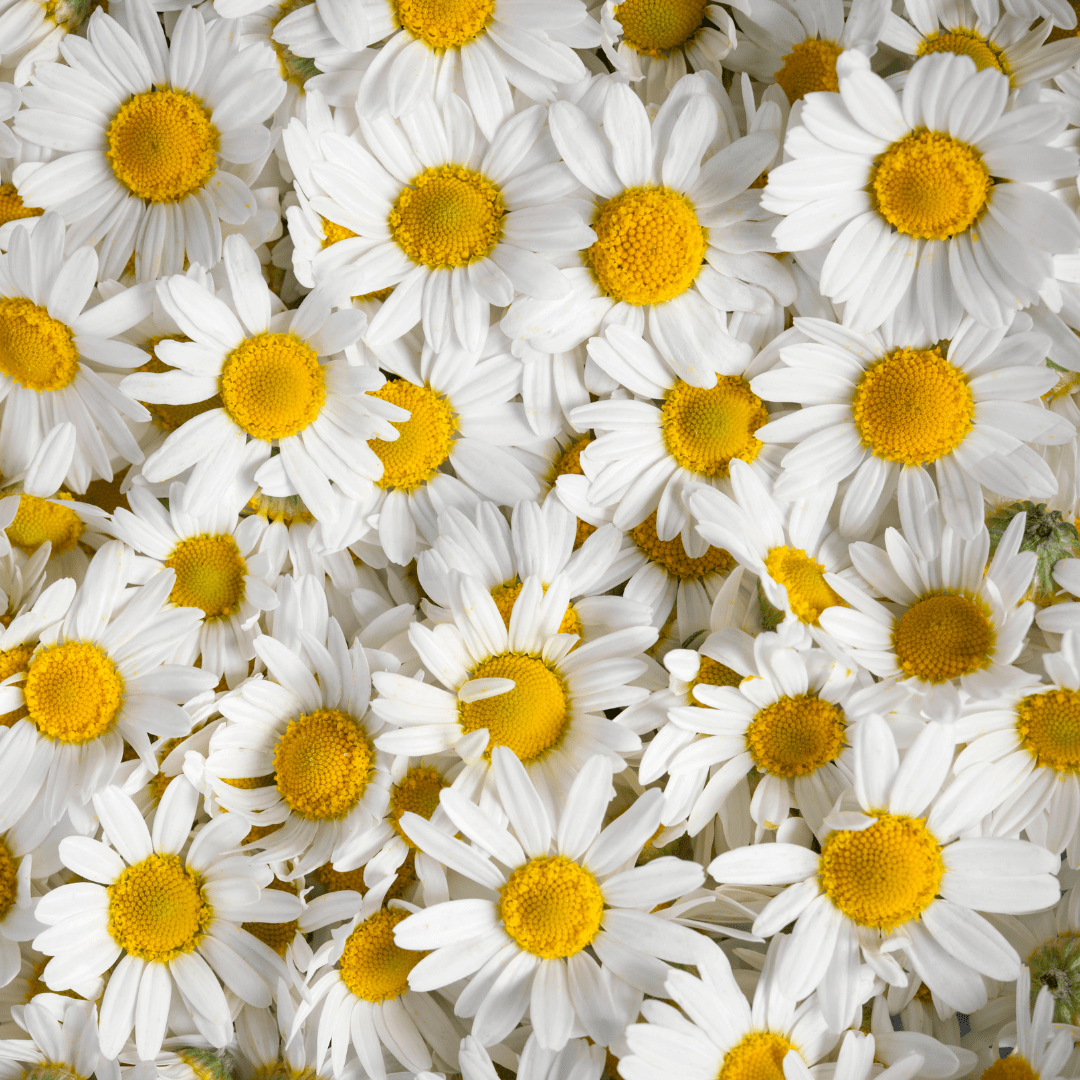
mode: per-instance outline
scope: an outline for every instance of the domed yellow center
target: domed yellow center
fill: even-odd
[[[372,747],[361,725],[350,716],[336,710],[321,710],[292,719],[276,747],[274,765],[278,792],[293,812],[306,819],[325,820],[345,817],[362,797],[371,776],[374,755]]]
[[[177,606],[201,608],[208,619],[221,618],[237,613],[244,596],[244,580],[246,565],[232,536],[224,534],[212,535],[205,534],[181,541],[174,548],[163,566],[175,570],[176,578],[169,600]]]
[[[871,171],[869,190],[878,212],[901,233],[917,238],[946,239],[965,231],[973,225],[985,207],[993,186],[989,173],[977,150],[943,132],[917,128],[892,145],[877,159]]]
[[[979,1080],[1040,1080],[1040,1075],[1023,1056],[1019,1055],[1014,1051],[1010,1056],[995,1061],[983,1071]]]
[[[786,588],[791,611],[804,623],[816,625],[822,612],[830,606],[849,606],[824,580],[825,567],[809,556],[802,549],[782,546],[770,550],[765,560],[766,569],[776,583]]]
[[[79,366],[79,354],[74,344],[72,331],[67,325],[51,317],[45,308],[23,297],[0,298],[0,371],[23,388],[40,392],[62,390],[75,379]]]
[[[793,697],[784,697],[758,711],[746,731],[747,747],[759,771],[782,777],[808,776],[839,755],[843,745],[845,725],[843,711],[837,706],[810,694],[803,694]]]
[[[44,499],[23,493],[21,497],[16,515],[6,531],[9,541],[27,555],[31,555],[46,541],[51,542],[51,557],[56,557],[74,549],[83,533],[84,524],[76,512],[58,502]],[[70,498],[61,492],[59,499]]]
[[[419,39],[436,51],[457,48],[472,41],[484,31],[495,9],[495,0],[392,0],[397,17],[402,27],[413,37]]]
[[[4,919],[15,904],[18,893],[18,872],[20,860],[13,855],[5,838],[0,835],[0,922]]]
[[[456,431],[455,416],[449,400],[429,386],[418,386],[404,379],[389,380],[380,390],[369,395],[408,409],[411,415],[408,421],[392,423],[399,433],[397,440],[372,439],[368,445],[384,464],[383,476],[376,482],[385,489],[401,488],[406,491],[414,490],[432,478],[450,455]]]
[[[346,941],[339,964],[342,981],[354,995],[368,1002],[380,1002],[399,997],[408,989],[408,975],[426,953],[403,949],[395,944],[393,932],[395,926],[410,915],[410,911],[383,908],[367,918],[353,930]]]
[[[19,672],[27,672],[30,660],[36,646],[32,643],[26,643],[14,647],[10,650],[0,651],[0,682]],[[0,726],[10,727],[18,720],[28,715],[25,705],[0,716]]]
[[[725,1056],[717,1080],[784,1080],[783,1060],[787,1053],[795,1047],[780,1034],[769,1031],[748,1032]]]
[[[220,395],[226,411],[236,424],[253,438],[267,441],[289,437],[303,430],[317,418],[325,399],[325,373],[317,358],[315,350],[291,333],[265,332],[244,340],[225,360],[220,379]]]
[[[1080,691],[1059,689],[1023,698],[1016,706],[1017,730],[1021,737],[1022,746],[1035,758],[1037,765],[1063,772],[1080,772]]]
[[[120,108],[106,132],[106,156],[118,180],[135,196],[154,202],[177,202],[204,187],[216,171],[219,133],[211,121],[211,113],[198,98],[186,92],[173,90],[153,90],[133,96]]]
[[[686,552],[681,536],[665,541],[660,540],[656,531],[656,512],[654,512],[639,525],[630,530],[630,535],[641,552],[652,562],[661,566],[670,574],[682,580],[703,578],[711,574],[727,573],[736,565],[733,558],[726,550],[711,546],[701,557],[690,557]]]
[[[957,594],[941,593],[930,595],[917,601],[901,616],[894,632],[894,647],[898,663],[906,674],[930,683],[939,683],[971,673],[989,665],[996,635],[989,614],[981,601]]]
[[[918,56],[932,53],[947,52],[970,57],[980,71],[991,67],[1007,75],[1010,74],[1009,66],[1000,48],[974,31],[966,28],[958,28],[931,34],[918,47]]]
[[[791,51],[783,57],[783,66],[774,73],[774,78],[783,90],[791,104],[803,98],[806,94],[819,91],[831,91],[836,93],[839,89],[836,62],[842,50],[835,42],[821,40],[805,40],[794,45]]]
[[[699,658],[699,668],[697,676],[692,680],[688,689],[691,694],[695,687],[702,685],[738,687],[744,677],[729,667],[709,657],[702,655]]]
[[[299,926],[299,920],[290,920],[282,923],[248,922],[242,923],[242,928],[264,943],[281,957],[285,957],[289,946],[295,939]],[[276,876],[267,888],[273,890],[297,895],[299,890],[295,883],[283,881]],[[228,1074],[220,1080],[229,1080]]]
[[[632,305],[656,305],[672,300],[690,287],[703,262],[708,235],[698,221],[693,206],[685,196],[663,187],[649,188],[630,188],[600,204],[592,224],[598,240],[587,250],[586,259],[604,295]]]
[[[355,237],[357,234],[348,228],[324,217],[319,217],[323,224],[324,238],[323,236],[322,249],[328,247],[333,244],[342,240]]]
[[[895,350],[870,366],[859,380],[852,399],[853,421],[863,444],[881,459],[905,464],[926,464],[950,453],[961,443],[973,426],[974,400],[964,373],[945,360],[938,347],[927,350],[904,348]]]
[[[568,705],[566,689],[561,679],[540,658],[510,653],[487,659],[471,673],[471,679],[502,678],[515,680],[516,686],[507,693],[459,705],[462,729],[467,733],[486,727],[490,735],[486,756],[497,746],[508,746],[522,762],[530,762],[560,743],[568,724]]]
[[[662,430],[667,449],[683,469],[711,478],[728,477],[731,460],[736,458],[748,462],[755,460],[763,445],[753,433],[768,421],[768,414],[761,400],[752,393],[746,380],[733,376],[718,376],[717,385],[709,389],[694,387],[678,379],[666,396],[662,409]]]
[[[407,812],[414,813],[429,821],[439,805],[441,791],[450,784],[439,771],[431,766],[420,765],[409,768],[402,780],[392,788],[389,803],[388,818],[395,831],[413,851],[418,850],[415,844],[400,827],[400,817]]]
[[[512,611],[523,586],[519,581],[512,584],[500,585],[491,590],[491,594],[502,617],[505,625],[509,628]],[[581,622],[572,604],[568,604],[566,612],[557,632],[581,636],[583,630]]]
[[[128,953],[148,962],[165,963],[181,954],[192,952],[207,931],[213,916],[211,907],[203,897],[199,878],[174,854],[154,854],[125,869],[112,885],[108,886],[108,932],[115,942]]]
[[[0,226],[10,221],[23,219],[34,216],[41,216],[45,211],[41,208],[31,208],[24,205],[14,185],[10,184],[0,184]]]
[[[888,931],[919,916],[936,896],[944,871],[939,845],[922,820],[882,813],[865,831],[835,831],[822,844],[820,875],[823,891],[840,911],[859,925]]]
[[[41,649],[31,660],[24,686],[25,702],[30,719],[44,736],[66,743],[81,744],[99,737],[108,731],[121,707],[124,694],[124,683],[114,664],[99,647],[88,642],[70,642]]]
[[[427,169],[412,180],[399,196],[392,209],[388,221],[392,237],[413,262],[434,269],[451,269],[488,256],[499,240],[506,208],[498,186],[480,174],[463,166],[445,165]]]
[[[141,402],[150,413],[153,421],[162,431],[170,432],[180,427],[189,420],[205,412],[222,407],[221,397],[215,394],[210,398],[200,402],[183,404],[150,403]],[[156,355],[152,355],[151,359],[136,371],[159,374],[175,370],[158,359]],[[173,335],[154,338],[144,346],[153,354],[161,340],[173,340],[186,341],[190,339]]]
[[[513,872],[502,891],[500,902],[501,919],[507,933],[524,950],[536,956],[548,959],[569,957],[579,952],[592,942],[600,928],[603,910],[603,900],[600,888],[592,873],[563,855],[533,859]]]
[[[705,19],[707,0],[625,0],[615,7],[614,14],[622,29],[624,42],[638,52],[652,56],[663,56],[687,43],[701,27]]]

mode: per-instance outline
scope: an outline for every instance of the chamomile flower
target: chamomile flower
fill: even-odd
[[[761,205],[785,217],[773,232],[778,247],[791,251],[826,248],[819,284],[821,293],[844,308],[844,323],[862,332],[879,326],[899,307],[916,312],[932,341],[952,337],[965,311],[983,326],[1007,326],[1016,310],[1037,302],[1043,281],[1053,275],[1052,256],[1077,249],[1080,226],[1071,210],[1037,185],[1076,174],[1075,152],[1051,146],[1067,121],[1055,104],[1032,104],[1019,117],[1008,111],[1009,79],[995,68],[978,71],[971,57],[942,53],[917,59],[899,96],[870,69],[867,56],[850,48],[840,63],[839,93],[813,96],[805,101],[798,126],[789,130],[785,149],[792,159],[771,170]]]
[[[102,1080],[114,1074],[107,1057],[101,1053],[96,1010],[92,1002],[61,999],[63,1003],[52,1010],[46,1002],[29,1001],[22,1010],[22,1023],[30,1038],[5,1039],[0,1044],[0,1069],[5,1080],[41,1080],[47,1075],[61,1072],[72,1080],[88,1080],[96,1074]]]
[[[604,757],[593,757],[581,769],[557,814],[550,813],[522,764],[507,747],[497,747],[491,756],[496,788],[509,828],[450,788],[441,795],[442,806],[473,847],[451,837],[421,819],[405,814],[401,825],[420,847],[470,879],[476,898],[458,899],[423,909],[394,928],[397,946],[428,953],[408,973],[413,990],[433,990],[472,975],[456,1002],[455,1013],[472,1017],[471,1035],[484,1045],[500,1042],[515,1028],[527,1009],[540,1046],[561,1050],[578,1024],[600,1045],[610,1045],[630,1018],[603,987],[601,967],[642,992],[662,995],[667,967],[661,959],[696,964],[702,941],[695,932],[646,912],[699,886],[703,879],[699,864],[664,856],[638,868],[631,865],[659,824],[662,796],[649,791],[605,830],[601,828],[611,789],[611,763]]]
[[[1025,965],[1016,982],[1016,1032],[1011,1055],[996,1060],[983,1072],[981,1080],[1003,1080],[1007,1078],[1036,1076],[1050,1080],[1060,1080],[1073,1049],[1072,1032],[1053,1026],[1054,998],[1049,985],[1040,986],[1033,1005],[1031,970]]]

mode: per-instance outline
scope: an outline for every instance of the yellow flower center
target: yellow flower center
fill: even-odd
[[[561,679],[540,658],[509,653],[487,659],[471,673],[471,679],[496,678],[514,679],[516,686],[507,693],[459,705],[461,724],[466,734],[485,727],[490,734],[485,757],[497,746],[508,746],[522,762],[531,762],[558,744],[565,733],[569,721],[566,689]]]
[[[246,922],[242,924],[242,929],[246,930],[265,944],[281,957],[285,957],[289,945],[295,940],[299,925],[298,919],[280,923]],[[296,896],[299,892],[298,885],[275,878],[267,888],[272,890],[286,892]]]
[[[760,399],[752,393],[746,380],[736,376],[718,376],[717,385],[709,389],[694,387],[678,379],[666,396],[662,410],[662,428],[666,446],[679,465],[688,471],[711,478],[728,477],[731,459],[753,462],[763,446],[753,433],[768,421],[768,413]]]
[[[18,890],[18,872],[20,860],[13,855],[5,838],[0,835],[0,923],[6,917],[16,902]]]
[[[176,579],[169,598],[175,606],[200,608],[208,619],[222,618],[237,613],[245,595],[244,580],[246,565],[232,536],[224,534],[212,535],[203,534],[180,542],[173,549],[163,566],[176,570]]]
[[[394,943],[393,928],[410,915],[410,911],[384,908],[367,918],[353,930],[346,941],[339,964],[342,981],[355,996],[369,1002],[380,1002],[399,997],[408,989],[408,975],[426,953],[402,949]]]
[[[927,350],[901,348],[890,353],[870,366],[860,379],[852,399],[853,421],[863,444],[879,457],[903,464],[925,464],[951,453],[961,443],[973,426],[974,400],[965,375],[942,356],[939,347]]]
[[[1029,1063],[1025,1057],[1019,1055],[1014,1051],[1010,1056],[993,1062],[981,1075],[980,1080],[1040,1080],[1040,1075]]]
[[[385,489],[399,488],[409,492],[430,480],[449,457],[456,432],[455,415],[449,400],[429,386],[420,387],[403,378],[387,381],[382,388],[370,395],[410,410],[410,420],[392,423],[400,434],[397,440],[372,439],[368,445],[384,464],[383,477],[376,482]]]
[[[108,932],[115,942],[128,953],[148,962],[165,963],[179,955],[192,952],[209,928],[213,915],[212,909],[203,896],[199,877],[184,865],[180,857],[174,854],[154,854],[125,869],[112,885],[108,886]]]
[[[28,555],[32,554],[46,541],[51,542],[51,557],[56,557],[74,549],[83,533],[84,524],[76,512],[58,503],[23,493],[21,497],[16,515],[6,533],[11,543]],[[57,498],[70,500],[71,496],[61,492]]]
[[[323,224],[324,236],[322,244],[323,249],[341,240],[356,237],[356,233],[344,226],[330,220],[324,217],[320,217]]]
[[[49,316],[46,309],[25,298],[0,298],[0,371],[24,388],[40,392],[61,390],[71,384],[79,371],[79,354],[74,344],[72,331],[67,325]]]
[[[784,697],[757,712],[746,731],[747,747],[759,771],[782,777],[806,776],[838,757],[843,746],[845,725],[842,709],[811,694],[803,694],[793,697]]]
[[[172,90],[153,90],[135,95],[121,107],[108,127],[106,157],[118,180],[135,196],[154,202],[177,202],[204,187],[216,171],[219,133],[211,121],[211,113],[198,98],[185,92]]]
[[[373,771],[374,751],[361,725],[349,715],[335,710],[321,710],[292,719],[277,745],[274,761],[277,789],[282,798],[294,813],[310,820],[326,820],[344,817],[355,807],[365,790]]]
[[[734,566],[736,561],[726,550],[710,546],[703,556],[691,558],[686,552],[680,535],[666,542],[659,539],[656,530],[656,512],[654,512],[639,525],[630,530],[630,535],[641,552],[652,562],[661,566],[670,574],[682,580],[700,579],[712,574],[728,573]]]
[[[806,94],[819,91],[831,91],[836,93],[839,89],[836,62],[842,50],[835,42],[821,40],[805,40],[794,45],[791,51],[783,57],[783,67],[773,74],[776,81],[784,91],[790,104],[802,99]]]
[[[34,216],[41,216],[45,211],[41,208],[33,208],[24,206],[15,186],[11,184],[0,184],[0,226],[10,221],[23,219]]]
[[[0,682],[17,673],[28,671],[29,662],[36,646],[31,643],[26,643],[5,651],[0,651]],[[26,707],[21,705],[18,709],[0,716],[0,726],[10,727],[18,720],[28,715]]]
[[[64,743],[81,744],[97,738],[108,731],[121,707],[124,694],[124,683],[114,664],[98,646],[88,642],[70,642],[41,649],[30,661],[24,687],[25,700],[29,717],[43,735]]]
[[[894,647],[899,665],[909,675],[931,683],[939,683],[975,672],[989,664],[995,641],[995,632],[988,612],[981,601],[957,594],[941,593],[930,595],[918,600],[901,616],[894,632]]]
[[[1017,730],[1021,737],[1022,746],[1035,758],[1037,765],[1063,772],[1080,772],[1080,692],[1072,690],[1054,690],[1024,698],[1016,706]]]
[[[746,1034],[725,1056],[717,1080],[784,1080],[783,1060],[787,1053],[795,1047],[780,1034],[769,1031],[757,1031]]]
[[[223,407],[220,395],[215,395],[201,402],[187,404],[141,403],[150,412],[153,422],[163,431],[170,432],[180,427],[189,420],[210,410]],[[156,355],[152,355],[151,359],[145,364],[135,370],[157,374],[175,370],[158,359]],[[161,340],[187,341],[191,339],[174,335],[165,335],[153,339],[145,346],[152,354]]]
[[[495,6],[494,0],[392,0],[400,24],[407,32],[437,51],[458,48],[474,40],[483,32],[494,12]]]
[[[605,296],[634,305],[656,305],[672,300],[690,287],[703,262],[708,235],[698,221],[694,208],[685,196],[663,187],[642,187],[628,189],[599,205],[592,224],[598,239],[586,252],[586,260]]]
[[[456,268],[487,256],[500,240],[506,208],[498,186],[479,173],[462,166],[446,165],[426,169],[412,180],[410,185],[403,189],[392,209],[388,221],[393,238],[412,261],[434,269]]]
[[[916,238],[946,239],[964,231],[973,225],[985,207],[993,186],[989,173],[977,150],[945,133],[918,128],[891,145],[877,160],[871,171],[869,190],[878,212],[900,232]]]
[[[313,523],[315,519],[299,496],[272,497],[267,495],[260,488],[248,503],[243,514],[253,513],[265,517],[268,521],[284,523],[287,527],[295,523]]]
[[[420,765],[409,768],[402,780],[392,788],[389,803],[388,818],[395,831],[413,851],[419,849],[400,827],[400,817],[407,812],[412,812],[429,821],[439,805],[441,791],[450,784],[439,771],[431,766]]]
[[[707,0],[625,0],[615,7],[614,15],[622,27],[624,42],[640,53],[652,56],[663,56],[687,43],[701,27],[705,19]]]
[[[832,606],[849,606],[824,580],[825,567],[809,556],[801,549],[783,546],[770,550],[765,561],[766,570],[776,583],[786,587],[790,609],[802,622],[816,625],[823,610]]]
[[[501,918],[507,933],[522,949],[536,956],[548,959],[569,957],[579,952],[592,942],[600,928],[603,910],[603,900],[600,888],[593,874],[564,855],[533,859],[513,872],[502,891],[500,902]]]
[[[220,394],[226,411],[236,424],[252,437],[267,441],[289,437],[303,430],[317,418],[325,399],[325,371],[318,361],[316,351],[292,333],[265,332],[244,340],[225,360],[220,379]]]
[[[737,672],[723,664],[709,657],[702,655],[699,658],[699,669],[697,675],[690,684],[688,691],[692,694],[694,688],[699,685],[726,686],[738,687],[744,678]]]
[[[873,825],[862,831],[843,830],[832,833],[822,844],[820,874],[823,891],[840,911],[859,925],[888,931],[919,916],[936,896],[944,871],[939,845],[922,820],[881,813]]]
[[[993,68],[1007,75],[1010,74],[1009,66],[1001,49],[993,43],[972,30],[964,28],[955,29],[932,33],[919,46],[917,55],[922,56],[932,53],[947,52],[968,56],[973,60],[978,70]]]
[[[511,584],[501,584],[491,590],[491,594],[507,628],[509,628],[512,611],[523,586],[519,581]],[[581,622],[572,604],[568,604],[565,615],[558,629],[558,633],[576,634],[580,637],[583,631]]]

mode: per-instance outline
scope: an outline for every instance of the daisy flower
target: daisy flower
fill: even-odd
[[[781,498],[791,498],[851,477],[840,507],[840,532],[866,539],[894,494],[898,492],[901,516],[925,510],[925,500],[940,501],[940,512],[953,529],[970,540],[983,527],[984,487],[1007,498],[1044,499],[1056,494],[1058,481],[1035,447],[1069,444],[1077,435],[1073,423],[1045,407],[1040,397],[1052,388],[1058,377],[1045,363],[1048,338],[1021,323],[1011,331],[987,329],[964,317],[944,348],[930,333],[860,332],[819,319],[797,318],[794,325],[805,340],[779,349],[782,364],[755,377],[751,389],[767,401],[795,401],[803,408],[769,423],[757,437],[775,450],[781,443],[789,446],[775,490]],[[906,530],[917,543],[922,534],[940,532],[940,526]],[[929,550],[936,550],[936,538],[929,534]]]
[[[205,22],[197,11],[182,11],[169,43],[147,0],[132,0],[131,31],[99,9],[91,15],[85,39],[66,38],[60,50],[73,64],[40,64],[24,93],[24,107],[15,119],[15,132],[28,142],[59,152],[49,164],[25,164],[15,171],[15,182],[24,203],[59,212],[69,226],[68,251],[86,243],[101,249],[101,277],[119,279],[134,252],[136,277],[140,282],[183,271],[185,260],[210,268],[221,258],[222,225],[242,225],[255,211],[256,200],[249,186],[271,147],[271,134],[262,124],[286,93],[272,51],[241,57],[228,20]]]
[[[277,970],[252,967],[257,953],[238,924],[249,919],[266,917],[259,900],[271,874],[264,864],[236,854],[248,824],[240,816],[224,815],[200,827],[187,848],[199,796],[182,777],[168,785],[149,828],[132,800],[115,786],[95,794],[93,802],[108,842],[72,836],[61,843],[61,859],[86,882],[54,888],[37,905],[38,918],[49,927],[35,938],[35,948],[52,957],[44,972],[44,981],[56,991],[112,969],[101,1002],[100,1038],[104,1055],[115,1058],[134,1028],[137,1053],[145,1061],[160,1052],[173,993],[212,1045],[225,1045],[231,1035],[230,1008],[222,985],[246,1003],[264,1008],[271,1003],[269,985],[276,985]],[[274,895],[273,911],[279,907],[280,894]]]
[[[980,1080],[1002,1080],[1013,1077],[1037,1077],[1047,1080],[1059,1080],[1072,1053],[1073,1047],[1073,1034],[1068,1030],[1056,1029],[1052,1023],[1054,1012],[1054,998],[1049,985],[1040,986],[1032,1005],[1031,970],[1025,965],[1016,982],[1016,1033],[1010,1041],[1014,1047],[1012,1053],[995,1061],[984,1071]]]
[[[858,970],[862,962],[888,984],[906,984],[907,975],[882,944],[903,949],[914,972],[948,1007],[969,1013],[987,1003],[985,977],[1010,981],[1020,973],[1020,958],[998,931],[975,911],[1018,912],[1037,910],[1057,901],[1057,856],[1029,841],[989,837],[956,838],[976,825],[996,800],[994,770],[987,769],[941,787],[952,764],[953,733],[947,724],[929,723],[900,761],[895,739],[884,720],[871,714],[863,719],[853,734],[853,789],[825,820],[820,854],[799,845],[783,843],[757,845],[726,852],[710,863],[709,874],[721,883],[789,886],[768,903],[753,924],[753,933],[766,937],[794,921],[795,925],[777,972],[786,993],[798,1000],[816,989],[831,1030],[843,1030],[860,1002]]]
[[[431,628],[414,622],[408,635],[430,674],[442,687],[389,672],[375,672],[371,678],[380,695],[372,704],[373,713],[398,728],[379,735],[375,745],[389,753],[419,755],[452,750],[468,763],[456,782],[465,791],[478,791],[491,781],[492,752],[499,746],[509,747],[524,764],[552,813],[585,761],[601,752],[619,772],[625,767],[624,757],[641,746],[638,736],[604,717],[602,712],[634,703],[647,696],[647,690],[629,684],[647,669],[636,656],[655,641],[656,631],[648,626],[627,627],[580,645],[576,634],[559,631],[567,614],[570,585],[566,575],[555,579],[545,591],[538,577],[527,578],[511,610],[508,627],[491,593],[478,581],[455,573],[451,580],[451,621]]]
[[[5,1080],[31,1080],[53,1070],[61,1071],[72,1080],[88,1080],[100,1069],[99,1080],[104,1080],[118,1071],[109,1068],[110,1063],[100,1050],[96,1010],[91,1002],[62,999],[64,1004],[53,1010],[45,1002],[29,1001],[22,1010],[22,1022],[29,1037],[0,1040],[0,1075]]]
[[[491,754],[496,787],[508,827],[450,788],[440,796],[445,811],[473,846],[453,838],[419,818],[405,815],[401,824],[421,848],[470,879],[475,898],[451,900],[419,911],[396,927],[393,936],[399,947],[428,952],[408,973],[413,990],[433,990],[472,975],[456,1002],[456,1015],[472,1017],[471,1035],[484,1045],[500,1042],[515,1028],[527,1009],[540,1046],[560,1050],[579,1024],[593,1041],[608,1046],[628,1020],[602,982],[602,967],[644,993],[662,994],[668,968],[662,959],[695,964],[702,946],[699,934],[646,912],[699,886],[704,879],[699,864],[664,856],[638,868],[632,864],[658,825],[662,802],[659,792],[648,791],[606,829],[600,829],[611,793],[611,764],[605,757],[596,756],[584,764],[556,815],[551,815],[521,762],[504,746]]]
[[[45,631],[37,619],[16,620],[0,640],[0,647],[9,651],[38,637],[38,644],[0,689],[0,714],[25,708],[27,713],[0,737],[3,782],[0,786],[0,820],[9,821],[14,808],[45,790],[43,813],[50,824],[58,821],[69,804],[86,804],[94,792],[107,785],[118,767],[125,742],[133,747],[151,774],[158,771],[147,733],[175,737],[189,734],[193,717],[178,704],[214,687],[215,676],[171,662],[198,625],[202,614],[197,609],[172,607],[167,601],[175,576],[167,570],[131,593],[125,587],[132,576],[134,554],[118,541],[109,541],[94,555],[81,588],[62,621]]]
[[[88,0],[65,0],[55,5],[33,0],[6,0],[0,8],[0,72],[16,86],[24,86],[38,63],[58,60],[61,44],[67,36],[81,29],[92,7]]]
[[[792,159],[771,170],[761,206],[784,217],[773,232],[778,248],[795,252],[824,246],[828,252],[821,265],[820,292],[844,308],[844,323],[862,332],[880,326],[900,305],[918,313],[931,340],[952,338],[965,311],[985,327],[1005,327],[1017,309],[1036,303],[1043,280],[1053,275],[1053,255],[1077,250],[1080,224],[1070,209],[1036,185],[1077,174],[1075,152],[1051,145],[1067,121],[1056,105],[1033,104],[1017,117],[1008,111],[1009,79],[995,68],[977,71],[972,58],[945,53],[921,57],[910,71],[900,96],[870,70],[867,56],[850,48],[840,62],[839,92],[806,99],[798,126],[789,130],[785,149]]]
[[[15,826],[0,835],[0,986],[6,986],[19,975],[22,964],[22,955],[19,943],[32,940],[44,927],[35,917],[36,900],[31,891],[31,879],[48,877],[47,859],[42,859],[42,867],[34,869],[33,851],[48,838],[50,830],[38,814],[26,813]]]

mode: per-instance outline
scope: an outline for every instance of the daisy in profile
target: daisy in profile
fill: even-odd
[[[963,318],[944,347],[926,330],[898,334],[891,328],[865,333],[819,319],[797,318],[794,325],[806,341],[780,347],[780,365],[753,378],[752,390],[766,401],[797,401],[803,408],[770,423],[757,437],[773,449],[788,445],[776,491],[781,498],[792,498],[851,477],[840,506],[839,529],[846,536],[868,537],[895,492],[907,521],[925,511],[927,499],[940,503],[940,512],[955,531],[971,540],[983,526],[985,488],[1007,498],[1046,499],[1057,492],[1055,475],[1034,447],[1070,444],[1077,435],[1071,421],[1045,407],[1040,397],[1053,388],[1058,375],[1045,364],[1049,338],[1031,330],[1027,319],[1007,333],[1003,328],[988,330],[970,318]]]
[[[375,746],[390,753],[416,756],[452,750],[468,764],[455,781],[464,791],[478,791],[491,782],[492,752],[501,745],[510,748],[523,763],[551,812],[559,804],[585,760],[602,753],[618,772],[625,767],[624,757],[641,746],[637,735],[603,716],[604,711],[635,703],[648,695],[645,689],[629,684],[648,669],[638,655],[655,641],[656,631],[651,626],[634,626],[603,635],[582,646],[576,633],[561,631],[569,604],[569,579],[563,574],[545,589],[537,576],[526,579],[510,613],[509,628],[490,592],[476,579],[453,574],[450,599],[453,621],[430,627],[413,622],[408,634],[433,682],[422,682],[389,672],[375,672],[371,678],[380,696],[371,704],[376,716],[398,728],[379,735]]]
[[[861,331],[875,329],[899,308],[917,313],[932,341],[952,338],[965,312],[985,327],[1007,326],[1016,310],[1037,302],[1043,281],[1053,275],[1053,255],[1077,250],[1080,225],[1070,208],[1036,185],[1077,174],[1076,153],[1051,145],[1067,121],[1054,104],[1033,105],[1030,117],[1017,127],[1007,110],[1009,78],[992,67],[978,72],[971,57],[944,53],[921,57],[911,70],[900,96],[870,70],[867,56],[850,48],[840,62],[839,92],[806,99],[798,128],[788,132],[787,150],[792,159],[771,170],[761,205],[784,217],[773,233],[779,249],[797,252],[825,246],[819,286],[822,294],[843,307],[845,324]],[[1038,163],[1023,147],[1038,144]]]
[[[697,933],[647,912],[698,887],[704,879],[699,864],[665,856],[637,868],[631,865],[658,826],[663,797],[648,791],[606,829],[601,828],[611,792],[611,763],[601,755],[586,761],[555,815],[550,813],[522,764],[507,747],[498,747],[492,756],[495,785],[507,825],[450,788],[441,795],[442,806],[472,847],[416,817],[404,815],[401,827],[426,851],[470,879],[472,897],[423,908],[394,928],[397,946],[427,953],[409,972],[409,985],[416,991],[431,991],[472,975],[456,1002],[455,1013],[472,1017],[471,1035],[485,1046],[500,1042],[515,1028],[527,1009],[540,1046],[560,1050],[579,1024],[594,1042],[609,1046],[632,1016],[604,986],[603,969],[646,994],[664,994],[665,960],[694,964],[703,946]]]
[[[1008,1077],[1036,1077],[1057,1080],[1067,1071],[1065,1067],[1073,1051],[1073,1037],[1070,1031],[1054,1024],[1054,996],[1049,986],[1045,984],[1037,988],[1037,996],[1033,993],[1031,968],[1024,965],[1016,982],[1016,1013],[1015,1034],[1007,1042],[1012,1045],[1012,1053],[995,1061],[983,1072],[981,1080],[1004,1080]]]
[[[241,58],[228,21],[205,22],[196,11],[182,11],[169,43],[147,0],[132,0],[140,41],[101,9],[92,14],[85,39],[66,38],[61,50],[77,67],[54,63],[40,65],[24,93],[24,107],[15,119],[16,133],[26,141],[58,152],[49,164],[24,164],[15,172],[15,183],[25,204],[59,212],[69,226],[68,251],[84,243],[100,249],[102,277],[119,279],[134,253],[136,279],[144,281],[183,271],[186,260],[210,268],[221,258],[222,225],[242,225],[256,210],[256,199],[243,174],[253,177],[245,167],[264,160],[271,148],[271,133],[263,124],[286,92],[271,50]],[[76,78],[76,69],[91,81],[91,91]],[[97,70],[114,73],[107,81]],[[245,92],[233,93],[241,81]]]
[[[753,933],[768,937],[793,921],[795,925],[777,972],[786,994],[798,1000],[816,989],[830,1029],[843,1030],[861,1000],[857,971],[862,962],[887,983],[905,984],[908,977],[894,957],[880,948],[886,937],[901,944],[913,971],[948,1008],[970,1013],[988,1001],[984,977],[1010,981],[1020,974],[1020,958],[998,931],[977,912],[1031,912],[1055,903],[1060,893],[1055,873],[1060,860],[1045,848],[1024,840],[987,837],[957,838],[975,825],[994,804],[997,775],[992,769],[942,787],[952,764],[952,733],[946,725],[930,723],[900,760],[894,736],[883,719],[870,714],[858,726],[853,737],[853,789],[825,819],[820,853],[792,843],[762,844],[726,852],[711,862],[708,873],[721,884],[786,885],[754,921]]]
[[[54,888],[37,906],[38,919],[48,927],[35,940],[35,949],[52,957],[42,976],[51,989],[60,991],[111,969],[101,1002],[100,1040],[104,1055],[115,1058],[133,1031],[139,1058],[152,1059],[161,1048],[173,992],[211,1046],[224,1046],[231,1036],[231,1018],[225,988],[250,1005],[268,1007],[278,971],[251,967],[255,956],[239,923],[270,916],[260,905],[261,892],[272,876],[264,863],[236,854],[248,824],[239,816],[223,815],[201,826],[187,847],[200,795],[185,778],[177,778],[167,787],[149,828],[132,799],[113,786],[94,795],[94,805],[107,841],[72,836],[61,842],[61,859],[86,882]],[[274,896],[272,911],[279,909],[280,894]],[[289,918],[299,913],[299,898]]]

